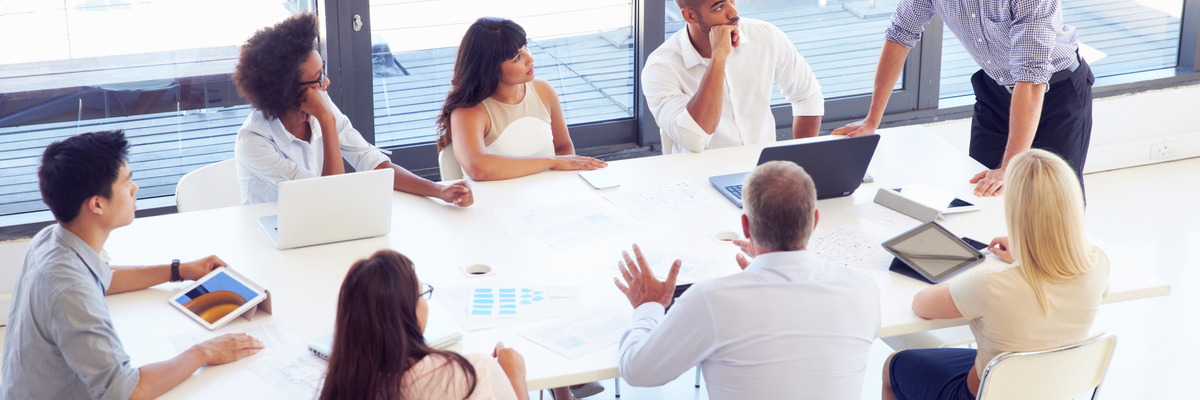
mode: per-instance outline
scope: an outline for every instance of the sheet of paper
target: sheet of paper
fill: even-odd
[[[177,353],[181,353],[190,347],[212,338],[231,333],[245,333],[254,337],[264,343],[264,348],[259,354],[297,342],[293,332],[284,320],[274,317],[251,322],[240,318],[214,331],[203,330],[167,337]]]
[[[569,359],[574,359],[613,344],[617,342],[631,323],[629,314],[623,314],[607,307],[597,306],[587,310],[577,318],[567,321],[552,321],[520,334],[522,336],[559,354]]]
[[[705,203],[713,199],[701,188],[688,181],[681,181],[676,183],[663,185],[657,187],[635,191],[624,191],[603,196],[609,201],[625,212],[637,218],[643,218],[666,212],[691,208]]]
[[[470,318],[476,319],[547,318],[566,318],[577,314],[581,307],[581,300],[576,297],[552,297],[552,288],[539,286],[527,287],[517,286],[492,286],[476,287],[467,292],[468,299],[471,305],[468,313]],[[556,291],[562,291],[557,286]]]
[[[830,264],[848,267],[854,267],[872,270],[886,270],[890,264],[893,256],[881,247],[881,243],[886,239],[877,235],[849,225],[843,225],[832,231],[824,232],[820,235],[815,234],[810,238],[807,248],[815,253],[817,257]]]
[[[274,386],[289,394],[293,398],[299,400],[311,400],[317,397],[318,391],[323,383],[328,365],[326,361],[308,351],[298,352],[285,353],[270,357],[261,359],[245,367]]]
[[[563,249],[636,230],[636,226],[630,224],[620,218],[615,212],[588,202],[575,203],[497,210],[493,211],[509,234],[529,234],[556,249]]]

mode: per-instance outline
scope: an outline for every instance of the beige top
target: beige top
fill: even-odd
[[[1093,268],[1080,276],[1044,286],[1044,294],[1050,302],[1052,314],[1046,315],[1018,264],[972,269],[950,283],[949,290],[956,307],[968,321],[978,345],[978,354],[974,363],[978,374],[982,374],[987,364],[1000,353],[1014,351],[1039,351],[1074,343],[1087,338],[1102,298],[1108,294],[1109,261],[1103,251],[1095,249]]]
[[[517,397],[511,384],[497,361],[488,355],[481,353],[471,353],[464,356],[476,371],[476,386],[470,396],[466,397],[468,386],[467,376],[463,373],[458,364],[445,357],[438,355],[430,355],[417,362],[405,375],[403,385],[406,398],[429,400],[439,399],[454,400],[492,400],[515,400]]]
[[[484,139],[484,143],[490,154],[494,154],[517,157],[542,155],[554,156],[553,134],[551,127],[551,115],[540,98],[532,82],[524,83],[525,95],[519,104],[506,104],[487,97],[481,103],[489,115],[490,129]]]

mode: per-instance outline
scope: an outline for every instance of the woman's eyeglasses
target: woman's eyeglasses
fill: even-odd
[[[323,65],[319,76],[317,80],[311,81],[300,82],[299,85],[302,86],[313,84],[318,84],[320,88],[324,88],[324,83],[326,72],[326,61],[323,61]]]
[[[417,297],[424,297],[428,300],[432,298],[432,295],[434,288],[430,285],[426,283],[422,283],[422,292]]]

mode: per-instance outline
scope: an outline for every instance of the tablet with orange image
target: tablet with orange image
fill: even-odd
[[[202,325],[211,330],[217,329],[243,313],[255,307],[268,296],[264,290],[227,267],[221,267],[214,270],[180,292],[170,298],[169,302]]]

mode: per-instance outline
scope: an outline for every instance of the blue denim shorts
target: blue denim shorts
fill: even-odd
[[[967,385],[967,379],[978,352],[973,349],[945,348],[947,349],[927,349],[905,350],[897,353],[893,356],[889,371],[890,384],[895,397],[900,400],[975,400]]]

